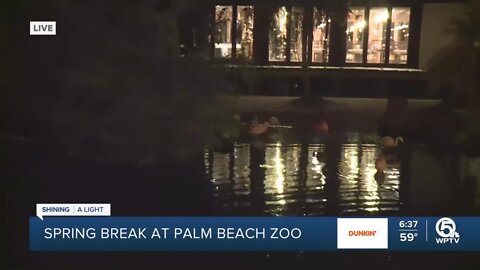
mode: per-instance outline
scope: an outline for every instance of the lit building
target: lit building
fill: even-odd
[[[209,55],[214,62],[245,66],[255,68],[257,79],[248,91],[258,94],[299,95],[307,91],[324,91],[326,95],[338,93],[344,90],[358,91],[364,89],[373,90],[377,96],[389,91],[414,91],[425,88],[426,80],[424,72],[433,53],[452,40],[452,35],[443,31],[448,25],[452,17],[462,17],[467,1],[423,0],[307,0],[301,1],[219,0],[205,5],[202,11],[183,16],[191,23],[182,23],[182,45],[187,50],[201,50]]]

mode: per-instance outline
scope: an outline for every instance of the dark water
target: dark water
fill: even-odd
[[[215,206],[220,214],[234,215],[253,214],[278,216],[289,215],[301,216],[318,215],[356,215],[361,214],[372,215],[398,212],[402,203],[400,188],[402,184],[400,172],[402,163],[398,157],[391,156],[383,175],[376,174],[375,161],[382,151],[379,144],[362,142],[358,138],[360,134],[354,134],[335,142],[312,143],[276,142],[260,143],[256,142],[236,143],[232,152],[226,153],[206,151],[204,157],[207,173],[214,186]]]
[[[8,202],[17,207],[7,207],[6,216],[10,217],[5,235],[8,244],[6,269],[138,269],[139,261],[144,269],[191,269],[193,264],[209,269],[283,269],[479,269],[478,253],[442,253],[334,252],[329,253],[311,252],[234,252],[205,252],[161,253],[155,252],[89,253],[28,253],[28,227],[25,217],[33,214],[32,205],[40,201],[108,201],[115,207],[115,215],[197,215],[202,211],[202,201],[210,207],[211,187],[214,189],[213,203],[214,215],[290,215],[294,216],[323,215],[370,215],[411,214],[405,208],[418,208],[417,205],[429,205],[427,209],[439,209],[439,214],[451,214],[439,208],[429,206],[435,201],[445,201],[459,212],[455,199],[443,196],[451,189],[449,183],[449,163],[415,147],[407,147],[407,152],[412,152],[411,157],[406,159],[402,153],[387,153],[378,145],[379,138],[374,134],[353,133],[339,136],[335,139],[287,139],[281,138],[240,142],[235,144],[232,151],[226,152],[205,151],[203,161],[210,182],[206,185],[197,177],[199,172],[203,176],[203,166],[197,166],[199,170],[189,167],[169,168],[168,181],[156,181],[164,169],[127,168],[84,165],[67,159],[50,163],[32,154],[29,147],[26,152],[29,161],[5,171],[11,173],[4,179],[14,179],[15,186],[9,188]],[[388,156],[388,165],[385,171],[385,179],[379,179],[374,162],[380,153]],[[73,189],[71,183],[82,183]],[[175,173],[181,176],[170,179]]]

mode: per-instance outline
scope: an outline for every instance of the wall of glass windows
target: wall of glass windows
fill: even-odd
[[[255,4],[247,5],[216,5],[215,10],[214,32],[212,37],[214,50],[213,56],[217,59],[239,59],[255,62],[259,52],[265,53],[266,63],[287,64],[297,65],[304,63],[311,65],[321,64],[326,65],[332,64],[332,59],[336,57],[335,65],[339,64],[365,66],[405,65],[409,63],[411,20],[411,7],[392,4],[380,5],[385,1],[375,1],[376,5],[371,5],[365,0],[356,5],[351,5],[341,9],[333,9],[327,5],[318,4],[314,1],[304,5],[277,5],[265,11],[256,12]],[[257,45],[254,45],[255,30],[260,31],[266,38],[261,37]],[[332,36],[336,36],[335,43],[332,43]],[[345,45],[339,45],[340,40]]]

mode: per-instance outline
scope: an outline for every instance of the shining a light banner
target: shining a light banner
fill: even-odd
[[[480,217],[123,217],[101,216],[88,217],[78,216],[30,218],[30,251],[37,251],[326,251],[349,250],[427,251],[480,251]]]

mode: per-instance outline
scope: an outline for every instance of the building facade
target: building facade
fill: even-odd
[[[439,28],[446,28],[451,17],[463,16],[464,1],[400,0],[274,0],[267,1],[256,0],[220,0],[202,4],[201,13],[192,16],[198,19],[192,21],[194,26],[184,32],[184,36],[194,36],[184,40],[184,47],[201,49],[209,55],[213,62],[254,67],[260,83],[249,90],[256,93],[266,91],[259,94],[280,94],[295,95],[319,89],[336,94],[343,89],[366,88],[375,90],[373,94],[382,94],[395,88],[406,88],[407,93],[410,89],[426,88],[425,71],[428,65],[428,59],[437,50],[451,41],[450,37]],[[287,90],[274,84],[286,84],[283,80],[288,80]]]

